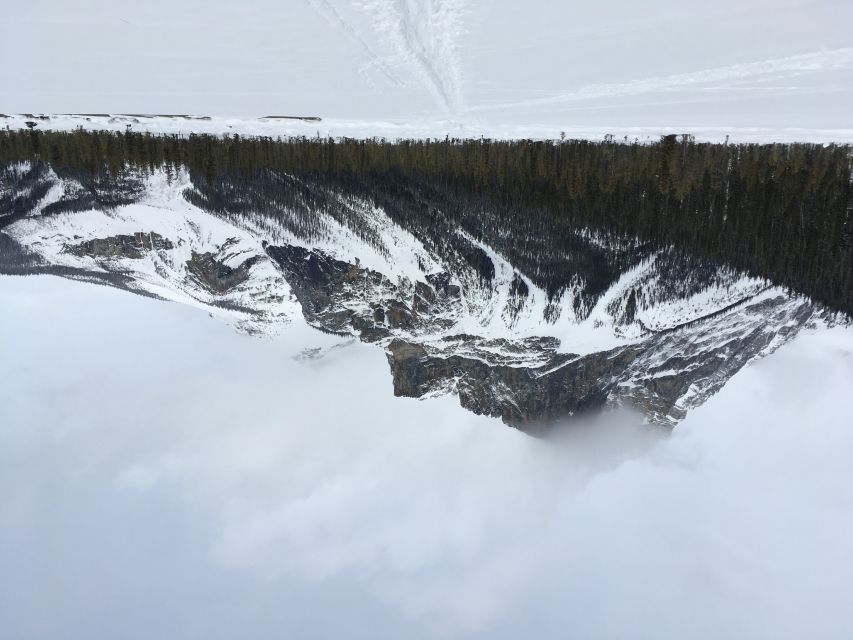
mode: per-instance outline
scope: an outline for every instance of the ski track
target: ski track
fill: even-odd
[[[368,59],[367,68],[373,67],[378,69],[394,86],[402,87],[406,84],[394,71],[381,55],[374,50],[350,22],[346,21],[336,7],[327,0],[306,0],[307,4],[332,28],[342,33],[359,47]]]
[[[340,32],[360,48],[368,60],[367,68],[376,67],[395,86],[404,88],[408,84],[401,73],[407,71],[427,90],[432,93],[443,110],[450,114],[457,114],[461,106],[461,67],[457,53],[457,44],[463,33],[463,18],[468,13],[467,0],[352,0],[350,8],[368,17],[373,27],[373,34],[363,34],[357,25],[345,17],[346,11],[329,0],[306,0],[308,6],[333,29]],[[376,47],[368,43],[376,41]]]
[[[435,97],[445,111],[451,114],[459,113],[462,100],[460,63],[457,52],[457,44],[464,31],[463,19],[468,11],[467,0],[366,0],[357,5],[371,17],[376,34],[403,66],[408,66],[419,80]]]
[[[439,10],[434,7],[432,0],[428,0],[425,7],[421,8],[410,0],[397,0],[396,5],[398,10],[400,30],[406,50],[410,53],[442,101],[447,110],[455,113],[459,105],[459,88],[455,76],[456,59],[453,53],[452,39],[449,43],[440,37],[441,30],[449,25],[441,24],[440,18],[443,14],[440,0],[438,4]],[[446,69],[440,69],[443,62]],[[451,33],[448,28],[444,33]]]
[[[540,98],[485,105],[468,108],[465,112],[476,112],[548,105],[597,99],[640,95],[718,82],[741,81],[757,78],[764,80],[793,77],[802,74],[853,68],[853,47],[838,49],[808,53],[747,63],[737,64],[666,76],[656,76],[624,83],[608,83],[587,85],[576,90]]]

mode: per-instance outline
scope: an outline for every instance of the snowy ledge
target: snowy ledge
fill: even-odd
[[[0,129],[22,130],[34,123],[38,131],[67,131],[81,128],[86,130],[121,132],[128,130],[161,134],[182,134],[237,135],[255,137],[329,137],[405,139],[452,138],[530,139],[541,140],[574,139],[655,142],[663,135],[688,133],[703,142],[785,143],[800,142],[823,143],[853,143],[853,128],[833,129],[733,127],[707,126],[683,127],[652,126],[636,127],[576,127],[535,124],[523,125],[488,125],[450,120],[416,121],[409,122],[327,119],[314,116],[217,117],[195,115],[115,114],[0,114]]]

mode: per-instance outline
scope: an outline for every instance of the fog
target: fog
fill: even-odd
[[[423,401],[395,398],[382,350],[294,325],[275,341],[239,335],[199,311],[102,287],[41,276],[0,279],[0,625],[6,638],[81,638],[480,638],[849,638],[853,528],[853,331],[842,329],[813,331],[742,372],[670,435],[645,426],[629,413],[607,413],[547,440],[534,440],[494,420],[464,412],[451,396]],[[319,358],[297,357],[307,348],[319,348]]]

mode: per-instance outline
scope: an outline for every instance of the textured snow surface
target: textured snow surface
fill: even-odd
[[[16,62],[0,67],[0,103],[4,113],[200,114],[229,117],[224,120],[141,122],[133,127],[165,131],[207,131],[278,135],[289,134],[409,137],[454,135],[557,138],[561,131],[572,137],[656,137],[662,133],[692,132],[700,139],[853,141],[849,115],[853,110],[853,4],[846,0],[718,0],[714,2],[658,0],[652,5],[622,0],[579,2],[496,0],[250,0],[238,4],[164,1],[88,0],[83,4],[44,0],[4,6],[0,23],[0,55]],[[321,116],[323,123],[258,122],[250,119],[268,115]],[[84,121],[66,120],[60,126],[90,126]]]
[[[106,639],[280,637],[319,638],[653,638],[848,639],[853,633],[849,611],[853,557],[850,504],[853,446],[853,332],[840,329],[808,332],[742,372],[666,437],[637,428],[629,416],[574,430],[565,440],[542,442],[461,410],[450,397],[418,401],[392,397],[382,351],[293,324],[279,337],[263,342],[236,333],[199,310],[49,276],[0,278],[2,356],[0,363],[0,622],[8,638]]]
[[[301,322],[301,310],[276,266],[266,256],[259,238],[187,203],[181,194],[190,184],[186,172],[180,172],[170,185],[164,172],[160,171],[147,178],[145,195],[140,202],[108,210],[93,210],[45,216],[34,215],[18,222],[7,231],[31,251],[42,257],[48,264],[78,268],[96,272],[105,271],[98,259],[71,254],[68,249],[85,241],[138,233],[156,233],[172,242],[173,249],[144,252],[140,259],[114,258],[109,260],[109,271],[129,274],[142,289],[153,295],[204,309],[239,329],[252,333],[274,333],[295,320]],[[249,280],[224,297],[208,291],[189,276],[186,265],[193,253],[215,253],[228,266],[235,267],[248,257],[258,256],[263,258],[252,266]],[[39,210],[49,203],[53,192],[62,193],[64,182],[60,180],[40,205]],[[234,308],[240,307],[257,312],[253,315]]]

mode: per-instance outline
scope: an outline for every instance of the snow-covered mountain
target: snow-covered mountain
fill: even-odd
[[[60,175],[42,165],[23,164],[7,168],[0,186],[0,204],[16,218],[0,232],[0,264],[5,273],[49,273],[103,283],[202,308],[244,333],[273,336],[302,321],[324,331],[352,335],[386,350],[397,395],[420,397],[454,393],[465,407],[531,431],[582,411],[623,404],[641,409],[651,422],[672,425],[716,391],[745,364],[774,350],[806,325],[827,321],[825,312],[767,282],[676,253],[654,250],[634,241],[613,242],[581,229],[552,246],[548,259],[579,265],[570,283],[557,293],[544,291],[523,242],[492,228],[474,235],[465,223],[434,207],[424,217],[402,215],[388,193],[372,199],[340,184],[275,175],[251,193],[225,181],[210,185],[182,170],[158,170],[103,184],[80,176]],[[292,197],[282,203],[281,188]]]

